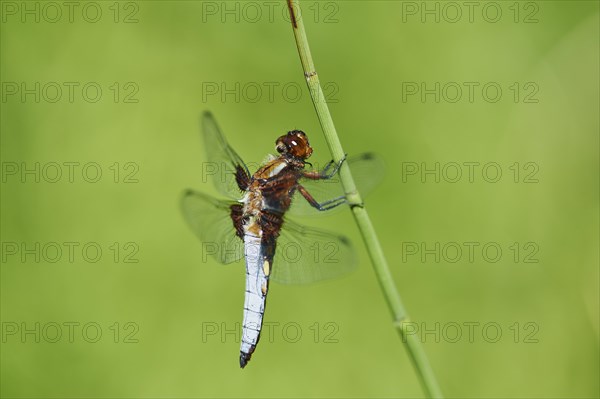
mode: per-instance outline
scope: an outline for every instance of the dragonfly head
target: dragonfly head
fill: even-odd
[[[309,158],[313,151],[306,135],[303,131],[298,130],[288,131],[288,133],[280,137],[276,140],[276,148],[279,153],[285,156],[289,156],[303,161]]]

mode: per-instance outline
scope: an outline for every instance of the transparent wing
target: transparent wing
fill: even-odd
[[[236,181],[236,173],[240,176],[249,178],[250,174],[246,165],[235,151],[227,142],[224,136],[220,130],[212,114],[208,110],[202,114],[202,129],[205,146],[205,152],[208,160],[203,169],[206,175],[212,175],[212,179],[216,189],[223,195],[229,198],[236,199],[240,198],[241,191]]]
[[[202,193],[191,190],[188,190],[183,193],[181,200],[181,209],[187,223],[195,234],[199,237],[202,242],[203,252],[211,256],[220,263],[227,264],[234,262],[242,258],[244,253],[243,248],[243,242],[236,234],[236,229],[231,215],[232,211],[232,207],[240,207],[240,204],[232,201],[221,201]]]
[[[381,182],[383,178],[385,170],[385,165],[381,157],[373,153],[363,153],[348,158],[346,161],[350,167],[354,181],[360,194],[364,197],[374,190]],[[305,187],[310,194],[320,203],[324,201],[339,197],[344,195],[344,191],[340,181],[339,175],[336,174],[334,177],[328,180],[319,180],[301,179],[300,184]],[[297,191],[292,201],[292,205],[289,210],[289,214],[297,216],[314,216],[326,214],[330,214],[345,208],[344,206],[339,206],[325,212],[321,212],[310,205]]]
[[[347,237],[319,229],[302,226],[285,219],[279,238],[278,238],[271,277],[273,281],[284,284],[305,284],[338,277],[355,269],[357,265],[357,257],[353,247]]]

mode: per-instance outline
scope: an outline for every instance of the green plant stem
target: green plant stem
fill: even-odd
[[[340,178],[344,188],[346,196],[372,262],[378,280],[393,317],[394,324],[410,357],[425,393],[427,397],[439,398],[443,397],[426,355],[416,334],[406,330],[411,323],[393,279],[381,246],[366,209],[363,204],[360,194],[357,190],[348,165],[343,162],[340,172]],[[287,0],[295,39],[310,94],[328,145],[333,157],[334,161],[339,162],[345,155],[325,99],[313,62],[300,12],[299,0]]]

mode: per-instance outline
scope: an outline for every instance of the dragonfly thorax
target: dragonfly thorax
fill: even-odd
[[[296,159],[289,159],[283,155],[268,162],[264,165],[253,175],[244,200],[246,204],[245,209],[249,214],[257,214],[262,211],[276,212],[282,215],[286,212],[291,204],[291,199],[297,187],[301,172],[304,168],[304,161]]]

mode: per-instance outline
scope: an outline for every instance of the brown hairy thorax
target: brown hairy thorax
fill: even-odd
[[[233,219],[239,236],[241,236],[244,229],[240,224],[244,224],[248,232],[258,236],[262,236],[264,241],[270,242],[274,249],[274,240],[278,237],[280,229],[283,223],[283,215],[289,208],[300,177],[305,164],[305,160],[311,156],[313,151],[305,133],[299,130],[294,130],[276,139],[276,149],[281,156],[268,162],[256,171],[248,183],[247,194],[243,208]]]

